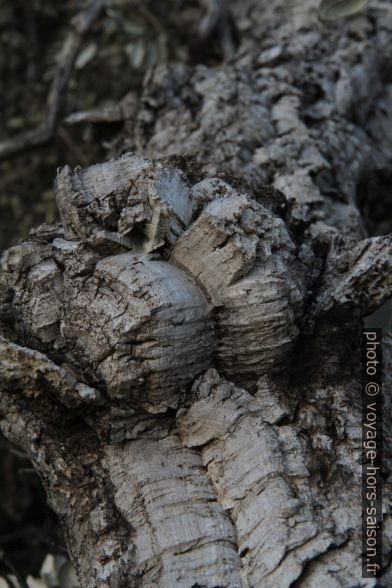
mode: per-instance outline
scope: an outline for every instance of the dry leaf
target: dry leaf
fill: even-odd
[[[321,19],[326,20],[332,20],[355,14],[359,11],[364,8],[368,0],[322,0],[319,9],[319,14]]]

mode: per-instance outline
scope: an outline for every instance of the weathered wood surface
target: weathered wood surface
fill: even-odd
[[[381,5],[331,29],[320,24],[310,3],[286,22],[272,14],[284,4],[249,1],[231,4],[241,41],[235,57],[221,66],[164,66],[148,74],[132,123],[132,134],[122,136],[123,145],[138,152],[83,170],[60,169],[55,190],[63,224],[34,230],[27,241],[5,252],[1,262],[0,414],[2,431],[28,452],[47,489],[49,500],[64,525],[68,546],[84,588],[161,587],[328,587],[376,586],[376,580],[361,580],[360,475],[360,321],[392,295],[392,237],[367,235],[356,195],[367,177],[392,172],[388,124],[392,115],[392,93],[387,67],[391,65],[392,13]],[[385,472],[391,471],[390,401],[385,402]],[[389,485],[384,488],[386,551],[392,541]],[[390,565],[386,557],[385,586],[392,581]],[[198,163],[181,154],[195,152]]]

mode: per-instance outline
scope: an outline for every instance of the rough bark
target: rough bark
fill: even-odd
[[[1,274],[0,407],[2,431],[28,452],[63,523],[69,549],[83,587],[328,587],[376,586],[376,580],[361,580],[361,455],[360,322],[392,295],[392,236],[368,236],[357,198],[368,178],[392,177],[390,138],[392,88],[386,67],[391,66],[392,12],[382,4],[332,29],[321,25],[310,2],[286,21],[275,16],[284,3],[249,0],[231,6],[241,41],[235,57],[218,67],[163,66],[148,74],[130,126],[124,125],[123,148],[139,152],[82,170],[60,169],[55,190],[63,224],[35,229],[28,240],[3,254]],[[385,586],[390,582],[390,488],[384,487]],[[386,476],[390,470],[390,401],[386,399],[384,456]]]

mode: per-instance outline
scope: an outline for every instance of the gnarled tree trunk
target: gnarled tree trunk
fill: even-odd
[[[285,3],[246,0],[230,5],[240,42],[234,56],[221,66],[161,66],[148,74],[130,128],[115,144],[136,152],[83,170],[61,169],[55,184],[62,225],[38,227],[26,241],[3,254],[1,274],[0,410],[3,433],[27,451],[44,483],[51,504],[63,523],[69,549],[83,587],[251,587],[376,586],[376,580],[361,580],[361,434],[360,343],[361,321],[391,296],[391,236],[368,236],[378,196],[384,202],[392,179],[392,97],[391,68],[392,11],[380,2],[366,13],[330,28],[321,24],[311,1],[285,20],[276,16]],[[389,486],[384,489],[384,548],[389,551],[391,539]],[[384,472],[390,473],[389,402],[385,406]],[[385,559],[384,583],[391,582],[389,559]]]

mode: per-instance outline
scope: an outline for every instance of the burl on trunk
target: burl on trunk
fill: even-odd
[[[387,192],[385,177],[392,177],[390,132],[392,85],[385,68],[391,65],[391,13],[379,7],[331,30],[318,23],[315,11],[308,7],[285,23],[276,19],[272,8],[251,0],[231,6],[241,42],[235,56],[227,63],[211,67],[161,66],[148,74],[131,126],[126,124],[120,141],[135,152],[86,169],[60,169],[55,186],[62,224],[36,228],[25,242],[5,252],[1,264],[0,410],[2,431],[29,453],[64,528],[70,553],[83,587],[255,588],[376,586],[376,580],[361,580],[361,433],[360,340],[361,320],[392,295],[391,236],[368,236],[360,209],[372,208],[367,181]],[[385,487],[384,547],[388,552],[392,538],[389,486]],[[390,401],[386,399],[385,473],[390,467]],[[384,584],[392,581],[387,557]]]

